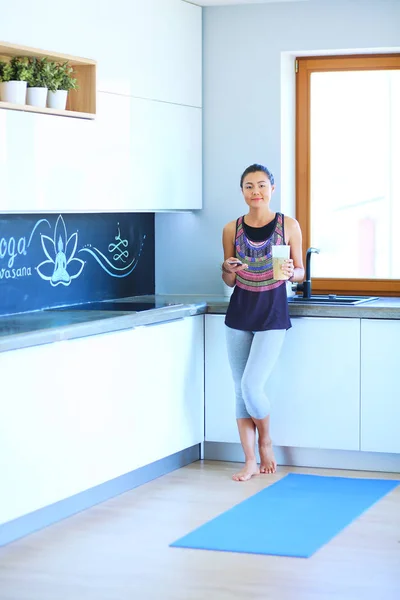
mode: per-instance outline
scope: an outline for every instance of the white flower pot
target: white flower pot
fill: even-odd
[[[61,110],[65,110],[66,108],[67,99],[68,91],[64,90],[57,90],[55,93],[49,90],[47,97],[47,107],[54,109]]]
[[[47,88],[43,87],[28,87],[26,94],[26,104],[31,106],[42,107],[46,107],[47,95]]]
[[[10,81],[0,83],[0,101],[7,102],[15,104],[26,104],[26,97],[27,81]]]

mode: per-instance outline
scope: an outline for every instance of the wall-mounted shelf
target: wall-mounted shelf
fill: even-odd
[[[96,115],[90,113],[84,112],[80,112],[73,110],[58,110],[50,108],[16,104],[5,102],[0,102],[0,108],[11,110],[15,110],[19,111],[46,114],[84,119],[94,119]]]
[[[0,60],[8,60],[15,56],[31,56],[39,58],[47,57],[50,61],[63,62],[68,61],[70,65],[74,67],[75,76],[78,81],[79,86],[79,90],[71,90],[68,94],[67,106],[66,110],[57,110],[49,108],[41,108],[33,106],[16,104],[12,104],[5,102],[0,102],[0,108],[5,109],[47,114],[85,119],[94,119],[96,115],[96,62],[92,60],[69,55],[51,52],[8,43],[4,42],[0,42]]]

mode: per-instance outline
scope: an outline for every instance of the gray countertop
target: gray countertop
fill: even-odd
[[[325,305],[295,304],[289,300],[289,312],[291,317],[303,316],[304,317],[334,317],[384,319],[400,319],[400,298],[380,298],[376,300],[352,306],[340,305]],[[214,300],[210,297],[207,301],[207,313],[222,313],[226,312],[227,302],[226,297],[224,301]]]
[[[50,310],[0,317],[0,352],[45,344],[57,341],[89,336],[170,321],[204,313],[217,314],[225,314],[229,300],[226,296],[196,295],[158,295],[156,296],[138,296],[123,300],[133,303],[147,301],[166,302],[168,306],[147,310],[142,312],[100,311]],[[289,301],[289,312],[292,317],[334,317],[388,319],[400,319],[400,298],[381,298],[377,300],[354,306],[295,305]]]

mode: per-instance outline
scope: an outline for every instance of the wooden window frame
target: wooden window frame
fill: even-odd
[[[297,57],[296,62],[296,204],[296,217],[301,227],[303,238],[303,256],[310,245],[310,224],[311,214],[310,191],[311,182],[310,177],[310,79],[313,72],[364,70],[383,70],[400,69],[400,54],[383,54],[379,55],[322,56],[304,57]],[[320,293],[359,294],[387,296],[400,296],[400,279],[362,279],[319,278],[315,277],[312,281],[313,292]]]

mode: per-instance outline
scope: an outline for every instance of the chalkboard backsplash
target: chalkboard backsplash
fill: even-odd
[[[155,294],[154,241],[154,214],[147,213],[107,214],[68,214],[23,215],[13,214],[0,216],[0,315],[32,311],[40,309],[92,301],[119,298],[135,295]]]

